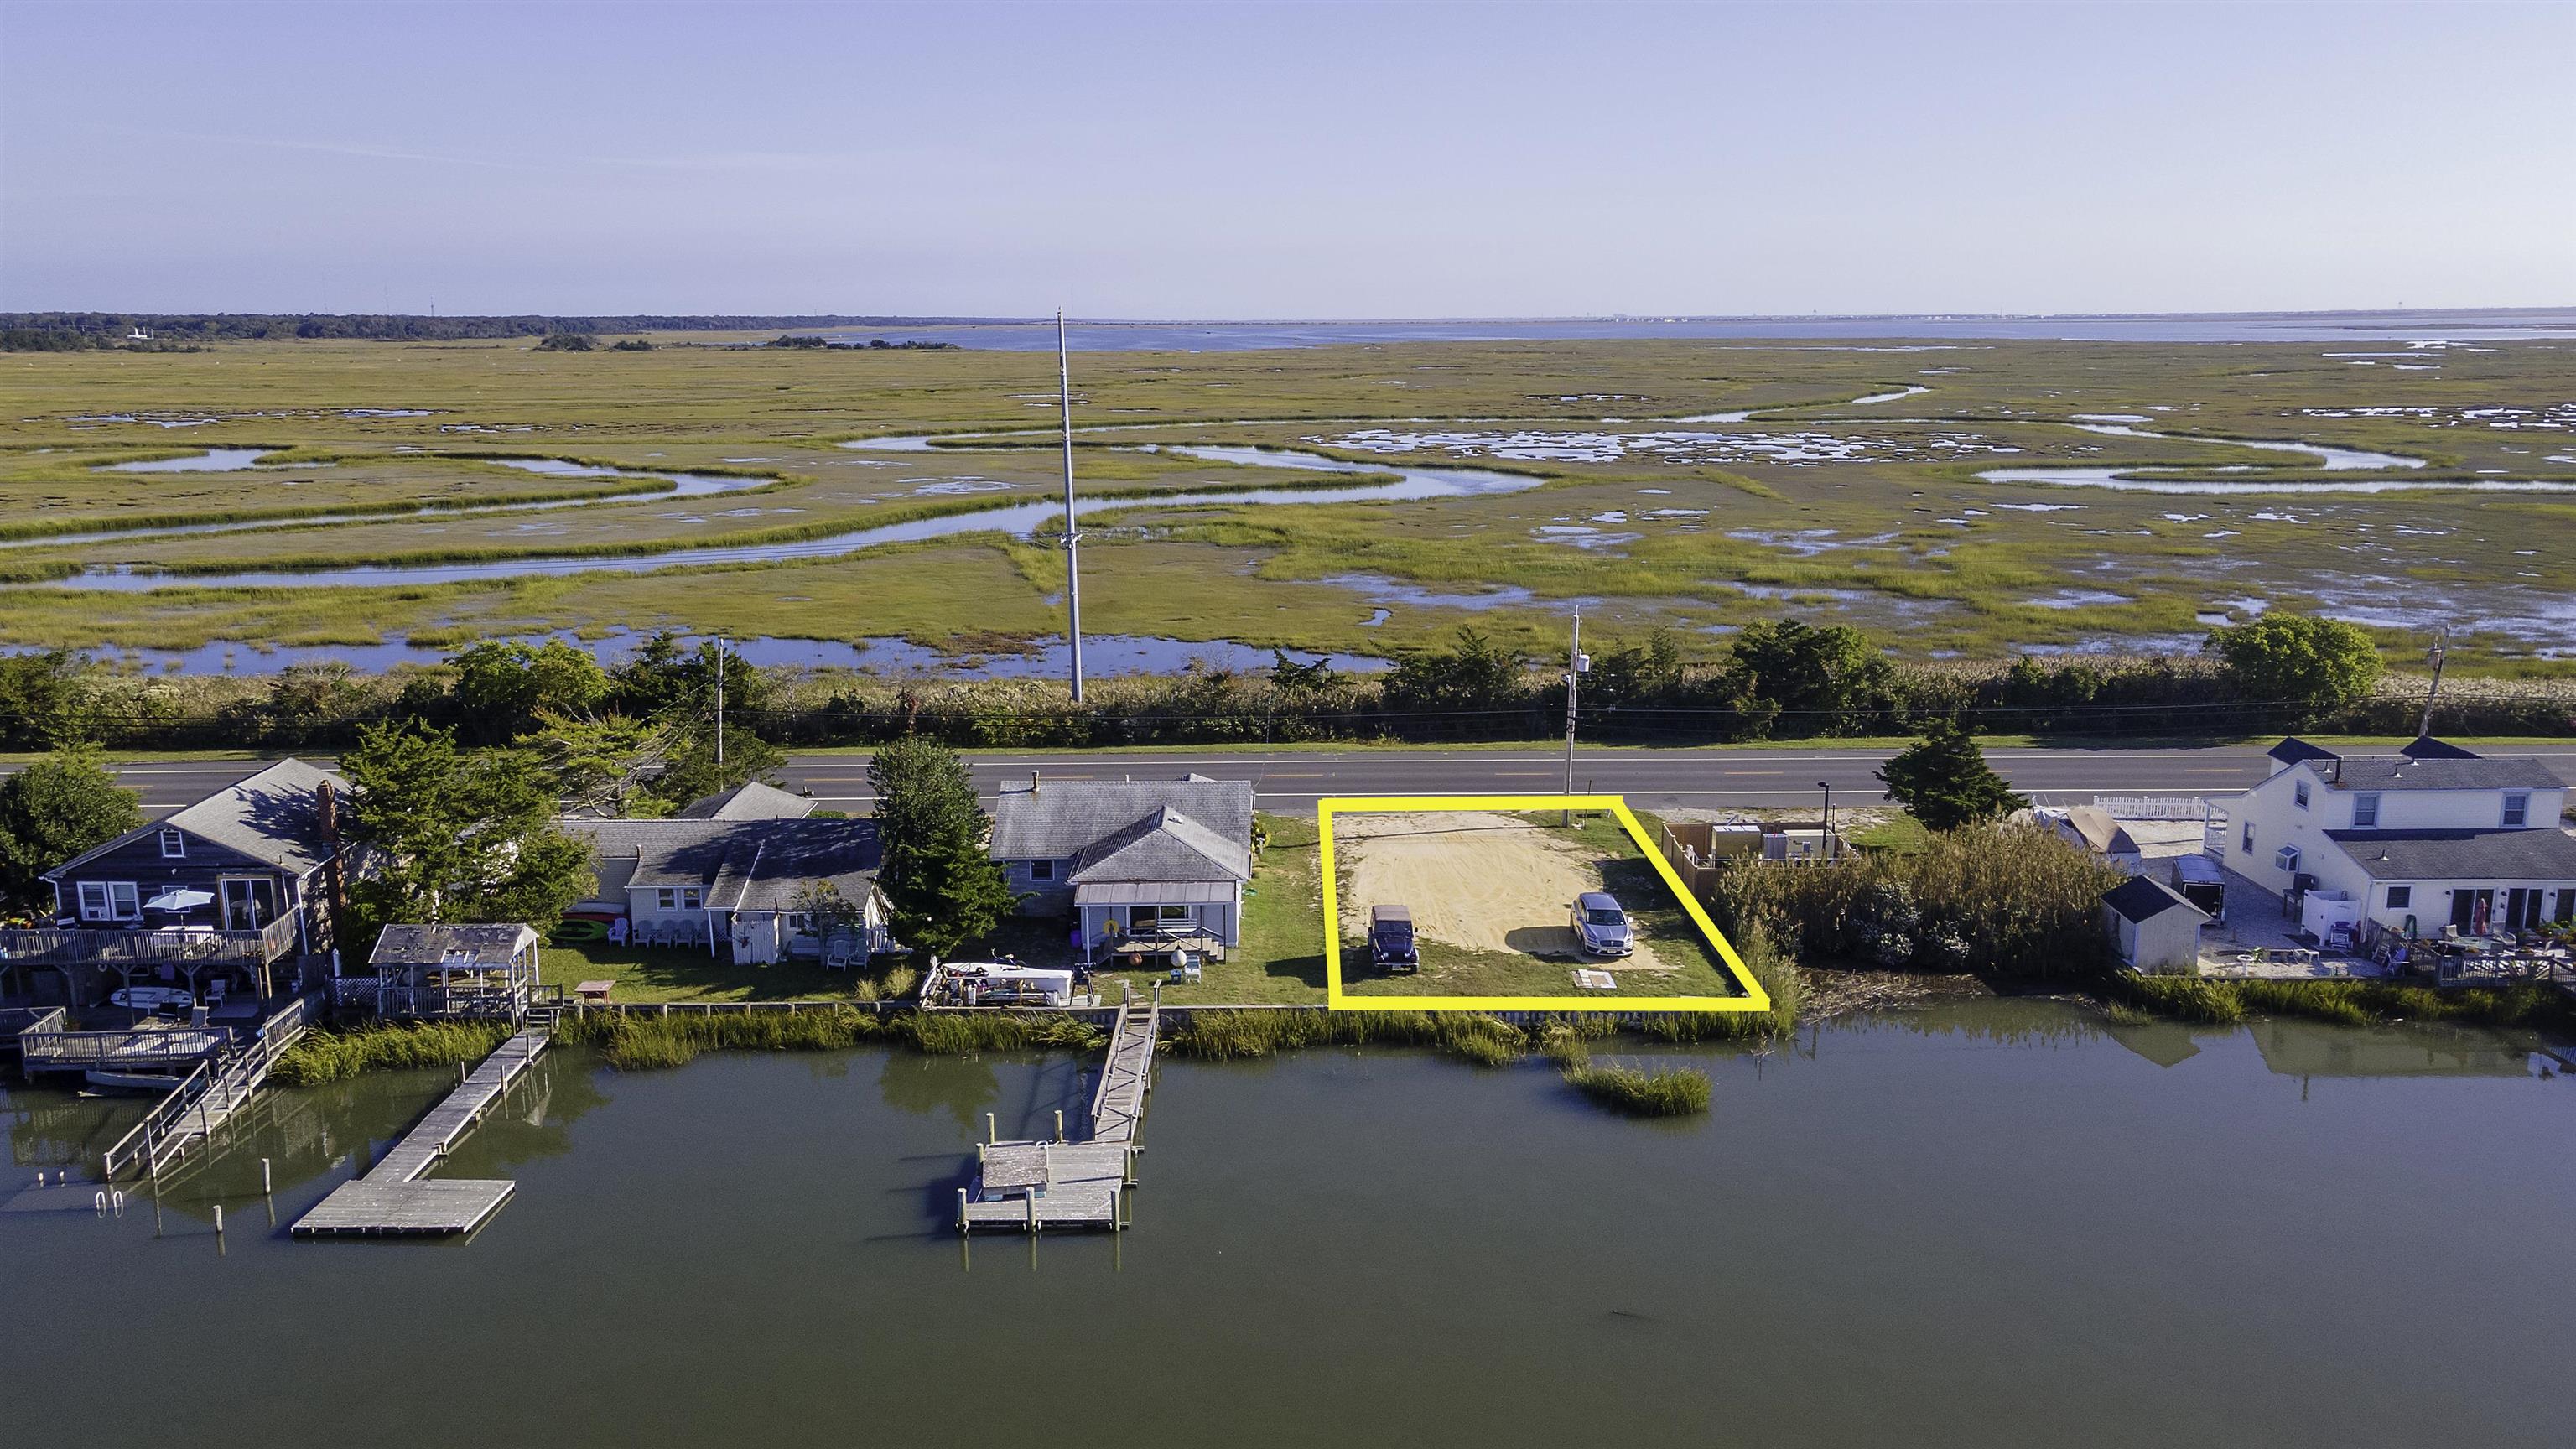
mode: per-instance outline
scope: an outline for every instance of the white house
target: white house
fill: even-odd
[[[2569,787],[2536,759],[2484,757],[2426,737],[2387,755],[2343,755],[2293,738],[2272,749],[2273,774],[2229,803],[2206,846],[2233,871],[2273,890],[2350,904],[2341,914],[2402,932],[2436,934],[2447,925],[2469,934],[2576,919],[2576,839],[2559,827]]]
[[[597,882],[590,899],[574,905],[571,913],[627,922],[629,940],[693,945],[741,963],[766,964],[786,955],[825,955],[827,931],[802,907],[819,884],[838,894],[857,914],[851,953],[861,956],[893,948],[887,932],[888,904],[875,881],[881,856],[875,821],[805,817],[810,803],[784,792],[753,786],[702,801],[670,819],[563,820],[564,830],[592,841]]]
[[[1079,947],[1087,961],[1106,953],[1196,942],[1227,949],[1239,944],[1243,888],[1251,875],[1252,791],[1249,781],[1222,781],[1194,774],[1165,781],[1045,781],[1035,771],[1024,788],[1004,788],[997,803],[989,856],[1003,865],[1009,887],[1023,895],[1022,914],[1037,916],[1073,913]]]
[[[2120,962],[2142,972],[2195,972],[2199,964],[2201,928],[2211,917],[2165,885],[2140,874],[2111,889],[2101,897],[2105,926]]]

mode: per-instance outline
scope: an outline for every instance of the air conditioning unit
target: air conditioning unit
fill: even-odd
[[[2274,861],[2276,869],[2286,872],[2296,872],[2300,861],[2300,852],[2297,846],[2285,846],[2277,850]]]

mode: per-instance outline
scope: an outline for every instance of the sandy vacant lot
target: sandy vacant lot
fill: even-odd
[[[1600,863],[1611,858],[1553,830],[1508,816],[1477,811],[1337,816],[1333,830],[1337,864],[1348,872],[1339,908],[1346,937],[1364,933],[1370,905],[1392,903],[1410,906],[1419,935],[1431,941],[1479,951],[1514,952],[1546,957],[1572,957],[1578,952],[1567,914],[1577,893],[1603,888]],[[1590,963],[1618,971],[1669,969],[1640,938],[1635,955],[1623,960]]]

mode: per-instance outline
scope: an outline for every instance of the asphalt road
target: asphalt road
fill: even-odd
[[[1565,786],[1563,754],[1522,749],[1045,754],[990,752],[969,755],[977,790],[990,798],[1004,780],[1024,780],[1033,768],[1053,780],[1171,777],[1187,771],[1253,781],[1261,809],[1308,814],[1324,795],[1465,795],[1554,793]],[[1822,804],[1819,782],[1830,782],[1836,805],[1878,804],[1885,799],[1874,772],[1887,756],[1885,751],[1783,746],[1777,749],[1581,751],[1576,759],[1576,788],[1585,793],[1621,793],[1639,808],[1799,807]],[[2259,747],[2231,746],[2197,749],[1995,749],[1986,756],[1994,767],[2041,804],[2088,803],[2093,796],[2231,794],[2264,778],[2268,765]],[[146,812],[157,818],[259,768],[246,762],[139,762],[115,767],[124,783],[141,791]],[[872,804],[864,756],[796,756],[784,774],[789,788],[813,794],[819,807],[862,812]],[[2566,778],[2576,779],[2576,746],[2497,750],[2540,759]]]

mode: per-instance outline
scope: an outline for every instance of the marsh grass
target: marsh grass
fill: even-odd
[[[597,1049],[611,1066],[627,1071],[677,1067],[710,1050],[775,1051],[839,1051],[873,1040],[891,1041],[931,1055],[962,1055],[991,1050],[1091,1049],[1103,1041],[1099,1029],[1070,1017],[1052,1014],[878,1012],[841,1007],[789,1011],[644,1013],[577,1012],[560,1023],[558,1039]]]
[[[2199,977],[2120,973],[2107,978],[2103,991],[2115,1011],[2124,1010],[2207,1024],[2233,1024],[2257,1017],[2292,1017],[2354,1027],[2399,1022],[2448,1022],[2495,1027],[2564,1026],[2576,1021],[2565,997],[2549,986],[2527,983],[2450,990],[2382,981],[2217,980]]]
[[[480,1061],[503,1043],[513,1030],[508,1023],[493,1021],[439,1021],[398,1025],[382,1024],[312,1032],[281,1056],[271,1072],[280,1085],[309,1086],[339,1081],[369,1071],[411,1069]]]
[[[1618,1065],[1594,1065],[1586,1062],[1566,1068],[1563,1075],[1566,1082],[1594,1102],[1626,1115],[1649,1117],[1698,1115],[1710,1110],[1714,1090],[1708,1074],[1695,1068],[1669,1067],[1646,1070]]]

